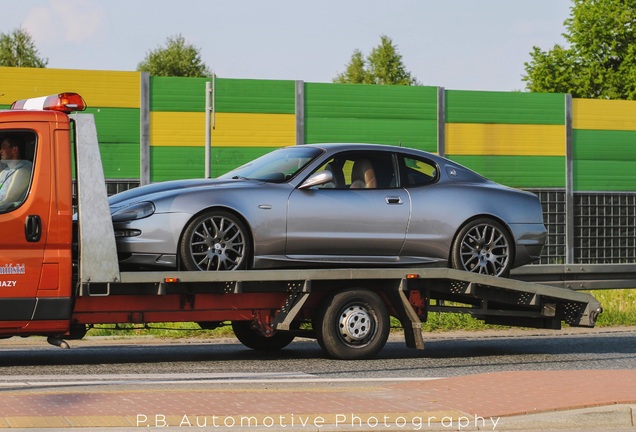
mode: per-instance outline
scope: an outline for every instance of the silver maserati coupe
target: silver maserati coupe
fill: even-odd
[[[508,276],[510,269],[539,259],[546,236],[541,205],[536,195],[497,184],[454,162],[434,154],[407,148],[370,144],[317,144],[281,148],[254,160],[218,178],[169,181],[144,186],[113,195],[109,200],[120,262],[123,268],[167,268],[198,271],[303,267],[308,268],[383,266],[446,266],[487,275]]]

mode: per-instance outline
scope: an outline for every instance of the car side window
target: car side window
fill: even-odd
[[[433,183],[437,180],[439,174],[436,164],[428,160],[404,156],[401,166],[403,167],[404,174],[403,179],[405,187],[414,187],[426,185]]]
[[[7,213],[21,206],[26,199],[31,183],[32,179],[34,159],[36,143],[36,133],[28,131],[0,131],[0,213]]]
[[[323,189],[385,189],[397,187],[397,176],[392,154],[387,152],[345,152],[337,155],[331,158],[316,171],[327,171],[331,172],[333,178],[332,182],[319,186]]]

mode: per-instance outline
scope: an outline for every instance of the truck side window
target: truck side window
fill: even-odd
[[[13,210],[19,207],[26,199],[32,179],[34,157],[35,153],[36,134],[28,131],[2,131],[0,134],[0,213],[5,213]]]

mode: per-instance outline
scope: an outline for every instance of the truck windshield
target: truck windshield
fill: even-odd
[[[309,147],[299,147],[289,147],[276,150],[252,161],[225,174],[219,177],[221,179],[245,179],[256,180],[275,183],[282,183],[291,179],[309,163],[322,153],[320,149]]]

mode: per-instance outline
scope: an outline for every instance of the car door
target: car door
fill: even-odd
[[[396,162],[392,152],[348,152],[336,155],[316,171],[327,170],[332,172],[334,180],[328,184],[308,189],[295,189],[290,196],[288,210],[286,255],[293,259],[364,260],[374,256],[379,260],[395,260],[403,246],[410,214],[409,194],[403,189],[398,187]]]

